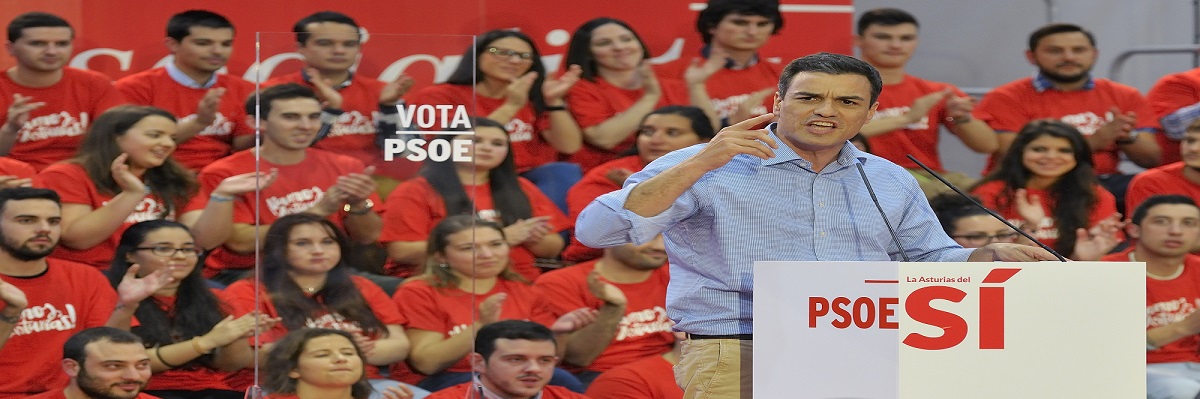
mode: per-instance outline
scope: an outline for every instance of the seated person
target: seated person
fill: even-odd
[[[984,205],[996,211],[1015,225],[1032,232],[1032,236],[1069,258],[1077,260],[1095,260],[1107,253],[1120,242],[1119,232],[1121,216],[1116,210],[1115,198],[1099,184],[1092,170],[1092,159],[1089,147],[1080,133],[1072,126],[1056,120],[1039,120],[1028,123],[1016,136],[1011,147],[994,170],[971,189]]]
[[[1146,363],[1147,397],[1153,399],[1195,398],[1200,392],[1200,313],[1194,312],[1200,304],[1200,256],[1189,254],[1188,250],[1200,243],[1200,210],[1192,199],[1177,195],[1151,196],[1135,209],[1128,231],[1136,243],[1123,252],[1102,257],[1106,261],[1146,262],[1146,296],[1147,346]]]
[[[530,399],[587,399],[587,397],[558,386],[549,386],[558,358],[556,354],[559,348],[553,332],[542,324],[521,320],[504,320],[480,328],[474,341],[474,351],[470,356],[472,370],[479,375],[476,379],[446,388],[431,395],[430,399],[493,398]]]
[[[109,327],[96,327],[84,330],[71,336],[63,346],[61,365],[63,372],[70,377],[69,382],[65,388],[54,389],[26,398],[45,399],[159,399],[142,392],[151,376],[151,360],[139,337],[121,329]]]
[[[348,252],[348,238],[332,222],[318,215],[301,213],[282,217],[275,221],[267,232],[263,244],[261,285],[256,285],[252,277],[231,284],[223,292],[224,298],[235,310],[235,315],[241,316],[260,308],[265,315],[282,319],[273,329],[264,332],[259,339],[268,348],[289,331],[310,327],[332,328],[349,332],[364,346],[367,364],[374,366],[385,366],[404,360],[409,352],[409,342],[402,326],[406,321],[381,288],[365,278],[350,273],[350,267],[344,260],[343,254]],[[228,380],[233,389],[243,390],[250,385],[254,373],[249,368],[231,374]],[[378,392],[400,383],[382,377],[378,367],[367,367],[367,375]]]
[[[510,137],[500,123],[484,118],[473,118],[475,131],[454,136],[452,140],[473,140],[469,162],[437,162],[430,159],[417,177],[398,186],[387,197],[384,225],[380,240],[385,243],[392,262],[391,275],[408,276],[419,272],[427,251],[426,241],[435,225],[449,215],[476,215],[480,218],[502,224],[512,252],[514,270],[528,280],[534,280],[541,272],[535,265],[535,258],[557,258],[564,245],[563,237],[556,233],[571,227],[571,221],[532,183],[517,175]]]
[[[685,339],[683,333],[676,333],[676,343],[672,350],[661,355],[648,357],[610,369],[601,375],[591,383],[585,394],[591,399],[682,399],[684,392],[674,380],[674,365],[678,363],[679,357],[679,346]]]
[[[994,242],[1013,243],[1019,239],[1025,241],[1020,235],[1002,222],[993,217],[984,210],[973,204],[970,200],[955,193],[943,193],[929,199],[930,205],[947,235],[964,248],[978,248]]]
[[[509,255],[510,245],[500,225],[468,215],[454,215],[446,218],[436,225],[429,235],[425,273],[404,282],[393,298],[408,322],[406,326],[408,337],[412,344],[407,364],[393,365],[392,379],[412,383],[431,391],[470,381],[472,368],[469,358],[475,331],[480,327],[502,320],[515,319],[533,320],[548,326],[562,335],[580,329],[595,318],[595,310],[579,309],[554,320],[545,309],[543,300],[534,287],[512,269]],[[556,372],[554,384],[565,386],[581,392],[583,387],[575,377],[564,370]]]
[[[343,330],[320,328],[303,328],[291,332],[278,341],[267,355],[264,370],[263,388],[269,393],[268,399],[366,399],[376,396],[392,399],[405,399],[414,398],[413,392],[403,385],[389,386],[381,392],[376,391],[367,377],[367,356],[358,344],[360,338]]]
[[[572,221],[593,200],[603,194],[620,189],[627,177],[641,170],[648,164],[669,152],[708,141],[715,135],[712,124],[707,115],[699,108],[691,106],[666,106],[655,110],[642,119],[639,125],[637,139],[633,148],[626,152],[630,155],[602,164],[591,170],[568,192],[568,216]],[[564,260],[574,262],[582,262],[600,257],[604,251],[584,246],[573,238],[562,254]]]

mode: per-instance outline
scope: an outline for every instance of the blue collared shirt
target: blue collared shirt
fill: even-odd
[[[1032,84],[1035,90],[1039,93],[1049,89],[1056,89],[1053,82],[1038,71],[1033,77]],[[1080,90],[1092,90],[1095,86],[1095,80],[1089,75],[1085,83]]]
[[[775,150],[775,157],[765,160],[745,154],[737,156],[724,166],[706,174],[665,211],[647,219],[623,208],[628,195],[636,185],[697,153],[704,143],[667,154],[628,179],[623,189],[599,197],[580,214],[575,230],[579,240],[590,247],[609,247],[631,242],[643,243],[663,233],[672,271],[667,296],[668,315],[676,322],[678,331],[705,335],[752,334],[753,266],[754,261],[885,261],[902,259],[856,168],[861,162],[884,210],[912,261],[965,261],[973,250],[961,248],[945,234],[913,177],[904,169],[882,158],[860,151],[847,142],[836,161],[817,172],[785,144]]]
[[[217,75],[215,72],[207,82],[197,82],[181,70],[176,66],[173,59],[172,59],[165,63],[165,67],[168,73],[168,76],[178,83],[186,87],[200,89],[205,89],[213,87],[217,81]]]

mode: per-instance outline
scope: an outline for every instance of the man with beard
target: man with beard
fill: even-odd
[[[0,398],[23,397],[66,385],[66,376],[56,370],[55,365],[61,357],[61,345],[72,335],[87,328],[107,325],[127,329],[129,321],[139,302],[169,280],[161,271],[140,279],[134,278],[137,268],[132,268],[120,285],[121,296],[110,286],[106,277],[96,268],[71,261],[47,258],[60,240],[61,209],[58,194],[51,190],[36,188],[13,188],[0,190],[0,278],[25,294],[26,306],[16,317],[12,317],[6,304],[0,323],[13,325],[11,335],[0,351]]]
[[[1118,198],[1118,210],[1123,211],[1122,201],[1131,176],[1121,174],[1117,168],[1122,153],[1138,166],[1147,168],[1157,166],[1160,160],[1160,150],[1152,134],[1139,134],[1154,131],[1157,125],[1148,103],[1136,88],[1090,76],[1098,55],[1093,34],[1076,25],[1055,23],[1041,27],[1031,34],[1025,56],[1039,70],[1034,76],[1021,79],[997,87],[982,99],[975,113],[998,133],[998,146],[985,170],[990,171],[995,161],[1003,157],[1020,129],[1031,120],[1047,118],[1059,119],[1077,128],[1085,137],[1093,154],[1093,167],[1102,184]]]
[[[565,342],[564,365],[577,373],[585,385],[609,369],[647,357],[660,355],[671,350],[674,340],[671,329],[674,324],[666,315],[666,291],[669,279],[666,250],[661,235],[642,245],[628,244],[606,248],[601,258],[542,274],[535,283],[546,302],[545,308],[556,318],[582,307],[598,309],[597,321],[573,333],[570,340]]]
[[[587,397],[558,386],[547,386],[560,357],[556,356],[557,344],[554,334],[550,329],[538,323],[524,320],[505,320],[486,325],[477,331],[474,347],[475,351],[470,356],[474,371],[479,375],[475,380],[446,388],[432,394],[425,399],[484,399],[495,398],[518,399],[587,399]]]
[[[1146,263],[1147,329],[1147,397],[1152,399],[1169,398],[1195,398],[1200,392],[1200,327],[1200,313],[1194,312],[1200,304],[1200,256],[1189,254],[1188,250],[1200,244],[1200,208],[1188,197],[1176,195],[1152,196],[1135,209],[1128,232],[1137,241],[1133,247],[1123,252],[1102,257],[1103,261],[1130,261]]]
[[[1200,199],[1200,119],[1196,119],[1187,127],[1179,144],[1179,156],[1183,160],[1144,171],[1133,178],[1130,184],[1126,198],[1127,208],[1134,209],[1149,197],[1158,194],[1175,194],[1187,196],[1195,200]]]
[[[27,398],[46,399],[154,399],[158,397],[142,393],[151,376],[150,360],[140,338],[130,332],[108,327],[98,327],[85,330],[74,335],[67,340],[63,347],[62,370],[70,377],[70,381],[65,388],[52,390]]]

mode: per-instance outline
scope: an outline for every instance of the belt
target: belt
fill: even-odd
[[[752,340],[752,334],[741,334],[719,335],[706,335],[692,334],[688,333],[686,335],[688,339],[697,340],[722,339],[745,340]]]

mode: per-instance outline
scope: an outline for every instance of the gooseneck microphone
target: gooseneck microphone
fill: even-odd
[[[906,250],[901,243],[895,231],[886,215],[866,175],[861,163],[856,163],[857,168],[862,179],[873,202],[881,216],[890,234],[893,241],[898,248],[902,257],[905,262],[909,262],[911,261],[907,254]]]
[[[1067,262],[1066,258],[1051,248],[1014,225],[992,210],[984,206],[967,194],[949,182],[922,162],[918,160],[910,154],[906,154],[907,158],[914,162],[946,186],[962,197],[968,200],[977,207],[983,210],[996,219],[1000,221],[1021,235],[1052,254],[1062,262]]]

